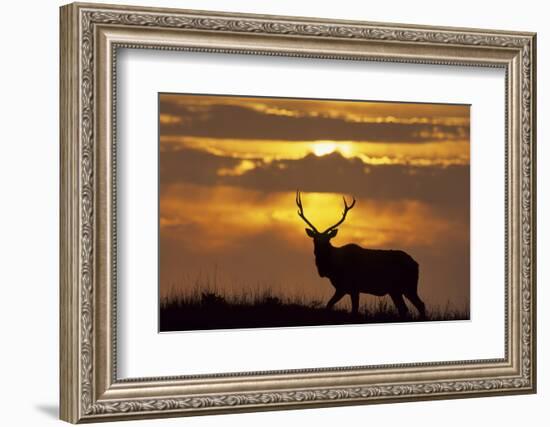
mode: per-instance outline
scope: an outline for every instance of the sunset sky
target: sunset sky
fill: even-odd
[[[358,199],[332,243],[336,246],[354,242],[364,247],[406,250],[420,265],[419,294],[428,305],[469,307],[469,219],[470,107],[465,105],[425,104],[169,94],[159,94],[160,155],[160,296],[189,292],[198,284],[208,283],[229,294],[271,289],[274,293],[286,296],[298,295],[325,301],[334,293],[329,281],[318,276],[314,263],[313,244],[304,231],[305,225],[296,212],[295,191],[300,188],[306,216],[321,230],[338,221],[342,210],[342,195]]]

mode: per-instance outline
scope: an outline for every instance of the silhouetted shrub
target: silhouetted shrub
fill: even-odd
[[[224,305],[226,302],[224,297],[212,292],[203,292],[201,295],[201,305],[206,306]]]

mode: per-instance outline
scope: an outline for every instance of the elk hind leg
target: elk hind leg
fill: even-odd
[[[409,312],[408,308],[407,307],[402,295],[401,294],[393,293],[395,294],[390,294],[391,298],[397,309],[400,317],[402,318],[406,318]]]
[[[426,319],[426,314],[425,305],[418,295],[417,292],[413,292],[415,293],[405,294],[405,295],[411,302],[416,308],[418,311],[421,319]]]
[[[356,292],[350,294],[352,306],[352,315],[354,316],[358,315],[359,306],[360,294]]]
[[[344,292],[337,289],[332,297],[328,302],[326,306],[326,309],[330,310],[345,294]]]

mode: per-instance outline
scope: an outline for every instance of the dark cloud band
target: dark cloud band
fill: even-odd
[[[370,141],[375,142],[398,142],[417,143],[441,140],[456,140],[469,139],[469,125],[457,125],[422,123],[390,122],[350,122],[343,117],[303,116],[268,114],[248,108],[234,105],[213,105],[199,108],[189,105],[165,102],[160,104],[160,114],[167,118],[160,123],[160,131],[162,135],[179,135],[216,138],[229,138],[255,141],[264,139],[293,141],[298,140]]]

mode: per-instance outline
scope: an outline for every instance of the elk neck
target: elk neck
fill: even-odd
[[[328,239],[325,241],[314,241],[314,248],[315,262],[318,272],[321,277],[328,277],[331,269],[331,256],[334,248]]]

